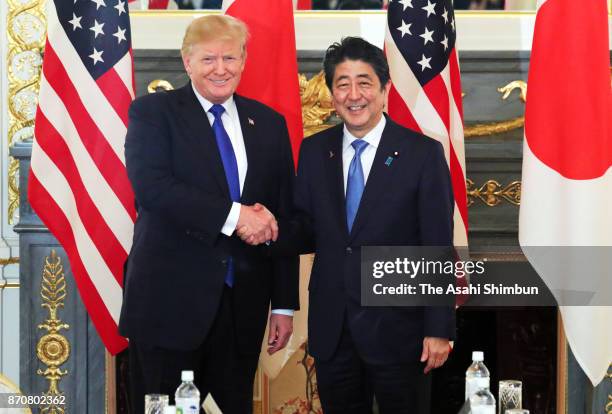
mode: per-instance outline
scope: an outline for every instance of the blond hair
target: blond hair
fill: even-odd
[[[245,23],[231,16],[225,15],[207,15],[194,19],[187,28],[182,42],[181,53],[184,56],[190,53],[192,46],[198,43],[216,40],[234,40],[240,42],[243,55],[246,48],[246,43],[249,36],[248,29]]]

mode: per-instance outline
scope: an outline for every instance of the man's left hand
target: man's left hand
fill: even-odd
[[[450,347],[449,340],[445,338],[429,337],[425,337],[423,341],[423,350],[420,361],[423,362],[427,361],[424,371],[425,375],[432,370],[443,365],[447,359],[450,351]]]
[[[268,347],[267,353],[271,355],[285,347],[293,331],[293,316],[272,313],[270,316],[269,326]]]

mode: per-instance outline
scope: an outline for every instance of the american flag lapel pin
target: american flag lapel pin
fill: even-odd
[[[329,153],[329,157],[330,159],[334,157],[334,152],[330,150]]]
[[[251,118],[247,118],[248,120],[249,125],[254,126],[255,124],[254,120]]]

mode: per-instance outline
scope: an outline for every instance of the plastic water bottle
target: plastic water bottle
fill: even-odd
[[[182,371],[181,376],[182,383],[177,389],[175,395],[175,402],[177,410],[184,414],[199,414],[200,408],[200,393],[196,386],[193,384],[194,375],[193,371]]]
[[[171,405],[164,407],[164,411],[163,414],[177,414],[176,407]]]
[[[490,385],[490,375],[489,371],[483,362],[484,356],[482,351],[474,351],[472,354],[472,363],[468,368],[466,372],[465,399],[469,399],[471,395],[480,389],[484,388],[489,389]]]
[[[480,389],[470,396],[469,401],[470,399],[471,414],[495,414],[496,404],[495,399],[488,388],[482,388]]]

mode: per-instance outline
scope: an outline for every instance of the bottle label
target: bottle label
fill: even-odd
[[[471,414],[495,414],[495,407],[496,406],[493,405],[489,406],[477,406],[471,407]]]
[[[477,391],[482,388],[489,388],[490,382],[488,377],[475,377],[471,378],[466,378],[466,389],[465,398],[466,400]]]
[[[199,414],[199,398],[175,398],[175,401],[177,409],[180,408],[183,414]]]

